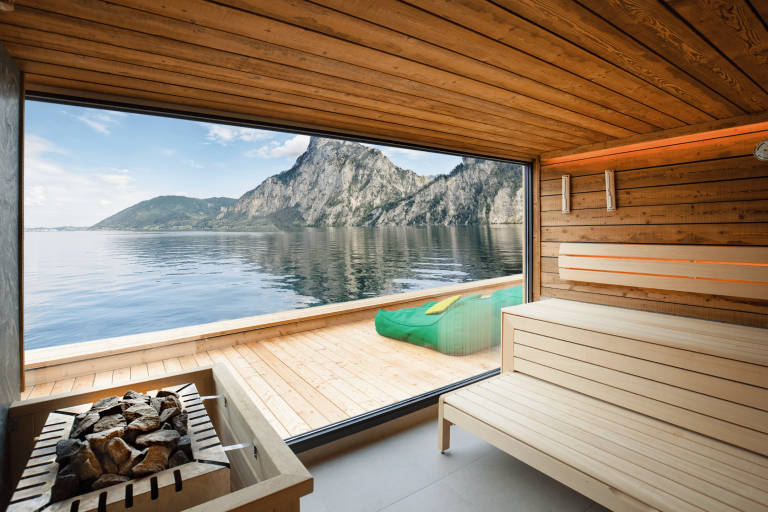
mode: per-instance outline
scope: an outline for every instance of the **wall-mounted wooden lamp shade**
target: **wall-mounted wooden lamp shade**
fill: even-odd
[[[562,175],[562,213],[570,213],[570,175]]]
[[[615,211],[616,209],[615,185],[614,180],[614,170],[606,170],[605,173],[606,190],[607,210],[610,211]]]

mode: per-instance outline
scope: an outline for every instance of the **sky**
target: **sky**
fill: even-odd
[[[221,197],[238,198],[268,177],[289,169],[306,149],[310,136],[278,132],[32,101],[26,101],[25,114],[24,220],[27,228],[71,226],[89,226],[139,202],[163,195],[179,195],[198,198]],[[396,165],[423,175],[446,174],[461,162],[461,157],[367,144],[378,148]]]

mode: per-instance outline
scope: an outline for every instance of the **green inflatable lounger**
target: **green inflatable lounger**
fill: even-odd
[[[455,356],[468,355],[501,344],[501,308],[522,304],[523,286],[518,286],[494,292],[490,297],[482,298],[481,294],[467,296],[448,305],[440,314],[426,314],[437,302],[430,302],[420,307],[393,311],[379,310],[375,319],[376,332],[380,335],[436,350],[444,354]]]

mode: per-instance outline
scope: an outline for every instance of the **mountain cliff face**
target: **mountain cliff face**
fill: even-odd
[[[292,168],[269,178],[237,200],[225,198],[197,199],[175,196],[163,196],[137,204],[96,224],[90,229],[234,229],[267,226],[361,226],[487,224],[521,223],[523,214],[522,165],[467,158],[448,175],[422,176],[396,166],[379,151],[357,143],[313,137],[305,153],[300,156]]]
[[[90,228],[94,230],[158,230],[181,229],[203,229],[212,227],[211,223],[220,212],[233,205],[236,200],[231,198],[216,197],[205,199],[199,199],[182,196],[160,196],[149,200],[143,201],[103,220]]]
[[[523,214],[522,165],[469,158],[465,158],[449,175],[438,176],[425,187],[407,199],[378,208],[373,209],[364,223],[368,225],[469,224],[491,224],[522,223]]]
[[[385,204],[397,202],[412,195],[429,183],[429,179],[396,166],[378,150],[369,148],[357,143],[313,137],[306,152],[298,158],[294,166],[289,170],[267,179],[255,189],[245,194],[228,210],[217,217],[220,227],[233,227],[249,225],[306,225],[343,226],[360,225],[370,211]]]

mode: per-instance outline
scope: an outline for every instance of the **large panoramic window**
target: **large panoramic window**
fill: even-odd
[[[25,350],[39,350],[129,336],[418,291],[448,287],[521,274],[523,257],[523,165],[484,160],[305,135],[29,101],[26,106],[24,218]],[[286,437],[413,396],[499,367],[497,310],[520,301],[519,283],[496,283],[486,289],[456,292],[457,300],[427,315],[433,301],[424,307],[383,306],[384,313],[322,330],[311,330],[249,344],[187,354],[153,363],[136,376],[224,361],[234,367],[275,426]],[[286,397],[286,389],[296,391],[297,398]]]

